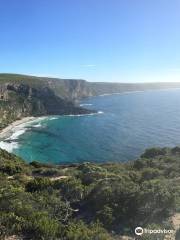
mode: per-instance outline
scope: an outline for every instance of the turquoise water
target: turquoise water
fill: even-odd
[[[90,98],[83,101],[88,108],[104,112],[103,113],[89,116],[62,116],[55,118],[42,119],[29,125],[24,127],[26,131],[15,139],[16,146],[12,151],[28,161],[36,160],[42,162],[50,162],[58,164],[65,163],[70,163],[88,161],[100,162],[113,161],[125,161],[137,158],[146,148],[156,146],[171,146],[180,145],[180,89],[175,90],[139,92],[119,95],[113,95]]]

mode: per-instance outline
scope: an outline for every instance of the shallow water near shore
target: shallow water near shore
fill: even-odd
[[[99,114],[79,116],[65,116],[49,117],[40,119],[27,123],[12,134],[7,141],[1,142],[0,146],[22,157],[28,161],[36,160],[42,162],[56,163],[57,164],[90,161],[98,162],[125,161],[136,159],[147,147],[161,146],[159,147],[180,145],[180,89],[173,89],[175,90],[138,92],[89,98],[81,102],[82,106],[99,111]]]

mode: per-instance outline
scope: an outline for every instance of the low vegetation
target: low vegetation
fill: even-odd
[[[8,153],[4,150],[0,150],[0,235],[2,239],[15,235],[22,239],[83,240],[104,240],[119,239],[123,234],[134,238],[134,231],[135,227],[140,226],[147,228],[163,228],[172,229],[171,217],[180,211],[180,147],[171,149],[167,148],[159,149],[156,148],[147,150],[138,160],[126,163],[112,163],[100,164],[86,163],[78,165],[64,166],[56,166],[43,164],[36,162],[28,164],[18,157]],[[180,230],[177,230],[176,239],[179,239],[179,234]],[[153,239],[145,236],[141,239]],[[162,235],[158,239],[164,239]]]

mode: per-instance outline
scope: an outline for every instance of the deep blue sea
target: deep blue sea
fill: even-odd
[[[94,115],[76,116],[67,116],[51,117],[38,119],[28,124],[24,124],[15,131],[10,138],[13,141],[10,143],[1,143],[0,146],[4,144],[5,148],[29,161],[37,160],[35,161],[60,164],[65,163],[78,163],[86,161],[99,162],[106,162],[115,161],[117,162],[126,161],[138,158],[146,148],[157,146],[173,146],[180,145],[180,88],[173,90],[168,90],[160,91],[160,90],[141,92],[128,93],[95,97],[83,100],[81,104],[88,108],[100,111],[100,113]]]

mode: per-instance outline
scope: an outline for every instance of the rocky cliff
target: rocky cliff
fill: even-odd
[[[76,100],[82,99],[82,98],[106,94],[118,93],[130,91],[141,91],[159,89],[176,88],[180,88],[180,83],[160,83],[138,84],[112,83],[91,83],[84,80],[64,79],[50,78],[38,77],[14,74],[0,74],[0,128],[15,120],[27,116],[57,115],[66,114],[79,114],[90,113],[90,111],[80,107],[76,104]]]
[[[6,75],[2,74],[4,75],[0,75],[0,127],[2,128],[11,122],[17,119],[28,116],[58,115],[77,114],[85,114],[93,112],[75,105],[74,100],[75,98],[80,97],[80,92],[78,96],[78,90],[79,92],[82,86],[75,86],[75,82],[72,81],[72,86],[67,86],[61,82],[58,87],[58,83],[57,80],[54,80],[54,84],[51,79],[41,79],[29,77],[21,76],[15,75]],[[78,88],[77,92],[73,90]],[[72,95],[70,94],[72,91]]]

